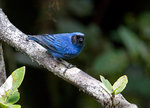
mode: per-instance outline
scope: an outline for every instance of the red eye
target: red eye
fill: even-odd
[[[76,45],[80,45],[84,44],[84,37],[79,35],[74,35],[71,40],[72,40],[72,43]]]
[[[72,39],[71,40],[73,44],[76,44],[77,40],[77,36],[72,36]]]
[[[76,40],[77,38],[77,36],[73,36],[73,39]]]

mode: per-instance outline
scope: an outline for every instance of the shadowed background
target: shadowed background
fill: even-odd
[[[0,5],[12,23],[23,32],[27,34],[41,34],[48,33],[52,34],[56,33],[73,32],[77,31],[82,32],[86,34],[86,43],[85,47],[80,55],[74,59],[67,61],[75,65],[95,78],[99,79],[99,75],[104,75],[112,84],[121,76],[125,74],[128,76],[129,82],[126,88],[122,93],[126,99],[130,102],[137,104],[139,107],[146,108],[150,107],[150,59],[150,0],[139,0],[135,1],[127,0],[62,0],[59,1],[55,0],[7,0],[0,0]],[[18,67],[25,65],[26,67],[26,73],[25,78],[20,88],[21,96],[19,103],[22,105],[22,108],[71,108],[101,108],[101,106],[91,97],[85,94],[75,87],[59,78],[41,67],[36,63],[31,60],[25,55],[18,52],[14,49],[6,44],[3,44],[6,67],[7,72],[7,76],[14,70]]]

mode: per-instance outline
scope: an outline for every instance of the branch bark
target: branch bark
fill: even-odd
[[[35,42],[33,41],[27,40],[27,35],[26,35],[19,30],[12,24],[11,23],[1,9],[0,10],[0,39],[3,41],[7,42],[7,43],[23,53],[27,54],[31,59],[37,62],[45,68],[52,72],[56,75],[67,81],[72,84],[76,86],[84,92],[95,98],[104,108],[111,108],[112,106],[111,98],[110,95],[102,88],[105,88],[103,84],[99,81],[95,79],[76,67],[70,68],[72,69],[67,69],[64,65],[60,64],[57,63],[50,55],[46,53],[46,49],[45,49]],[[120,94],[116,96],[114,100],[114,103],[121,103],[116,107],[119,108],[136,108],[138,107],[134,104],[129,103],[121,94]],[[62,61],[66,64],[69,64],[65,61]]]
[[[6,75],[5,66],[3,55],[2,43],[0,41],[0,86],[4,83],[6,79]]]

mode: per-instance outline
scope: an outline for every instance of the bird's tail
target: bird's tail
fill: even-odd
[[[41,42],[41,38],[37,35],[28,35],[28,39],[31,40],[33,40],[39,43]]]
[[[36,41],[37,39],[35,35],[27,35],[29,40],[32,40]]]
[[[31,40],[35,41],[36,42],[46,48],[47,48],[47,43],[46,45],[45,40],[44,42],[41,35],[28,35],[28,39]]]

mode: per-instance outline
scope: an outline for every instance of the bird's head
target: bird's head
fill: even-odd
[[[78,32],[74,32],[73,34],[72,32],[71,42],[75,45],[79,47],[83,47],[85,42],[85,35],[82,33]]]

